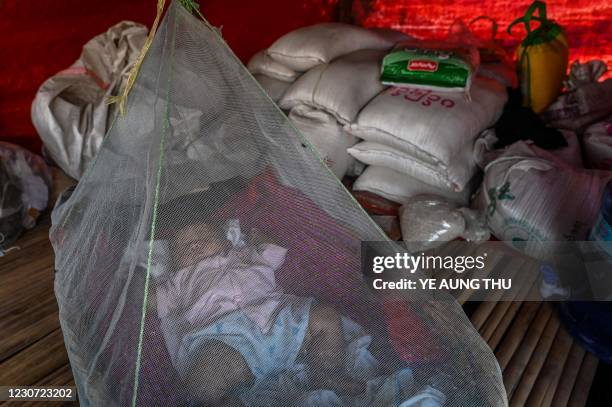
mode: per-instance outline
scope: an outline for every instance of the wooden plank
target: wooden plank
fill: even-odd
[[[66,364],[61,366],[59,368],[40,380],[35,384],[38,386],[74,386],[74,379],[70,365]]]
[[[17,281],[12,284],[4,286],[0,286],[0,319],[6,318],[10,315],[17,315],[27,310],[32,303],[37,303],[43,298],[48,298],[53,297],[54,293],[53,288],[53,270],[51,266],[47,265],[47,267],[40,270],[38,273],[29,275],[26,273],[21,281]]]
[[[471,322],[477,330],[481,330],[484,324],[492,312],[496,305],[496,300],[498,300],[502,297],[503,293],[500,289],[489,300],[482,303],[471,316]],[[513,273],[520,268],[520,266],[523,262],[522,258],[518,265],[514,261],[506,263],[501,266],[502,270],[510,269],[510,272]],[[491,274],[498,272],[497,270],[499,262],[504,258],[503,254],[501,255],[495,255],[495,262]],[[485,275],[474,277],[477,278],[483,278]],[[467,293],[471,296],[471,290]],[[490,269],[488,267],[482,270]]]
[[[529,396],[538,377],[543,372],[542,368],[551,348],[553,341],[556,336],[560,326],[560,321],[554,314],[549,320],[533,352],[520,376],[516,389],[512,394],[510,403],[511,407],[521,407],[525,405]],[[509,367],[507,378],[510,379],[510,369]]]
[[[526,333],[527,332],[532,321],[536,316],[541,305],[541,302],[527,302],[522,305],[519,315],[512,324],[510,329],[503,339],[498,349],[495,353],[502,371],[506,368],[511,359]]]
[[[551,406],[556,407],[566,407],[568,403],[570,396],[578,375],[580,367],[584,358],[586,352],[579,344],[574,342],[571,348],[561,376],[557,388],[551,403]]]
[[[522,300],[532,293],[535,292],[533,288],[537,275],[529,272],[527,278],[519,281],[519,286],[517,289],[508,291],[504,296],[501,303],[498,303],[483,327],[480,332],[484,340],[487,342],[494,351],[498,343],[493,344],[492,340],[500,324],[503,329],[502,334],[506,331],[516,312],[509,316],[509,320],[506,321],[506,316],[508,313],[513,311],[513,300],[518,299]]]
[[[479,280],[480,279],[485,278],[490,275],[494,275],[499,272],[497,269],[500,261],[505,257],[499,253],[494,256],[489,256],[487,261],[488,265],[481,270],[476,270],[469,274],[469,276],[459,276],[456,278],[467,278]],[[470,288],[462,291],[457,297],[457,301],[462,305],[470,299],[475,290]],[[493,292],[488,300],[493,302],[499,299],[503,293],[502,289]],[[513,273],[521,267],[519,266],[515,268],[510,268],[510,272]],[[502,269],[506,269],[512,265],[506,264]],[[482,324],[478,318],[476,323]],[[480,250],[478,247],[474,251]]]
[[[26,386],[33,385],[45,377],[51,372],[68,363],[68,360],[61,331],[57,329],[35,343],[16,354],[10,358],[0,363],[0,385],[19,385]]]
[[[496,304],[489,317],[479,331],[483,339],[487,342],[490,340],[493,334],[501,321],[508,311],[513,302],[509,301],[501,301]]]
[[[30,254],[26,254],[26,258],[30,260],[12,264],[7,268],[0,270],[0,278],[2,282],[1,291],[0,295],[4,295],[8,289],[13,292],[13,285],[28,284],[27,281],[36,280],[41,274],[48,276],[53,277],[53,272],[48,273],[43,269],[49,269],[53,270],[53,254],[50,252],[37,252]]]
[[[552,308],[549,303],[544,303],[540,308],[534,320],[529,326],[523,339],[512,354],[510,361],[503,370],[504,384],[509,397],[511,399],[516,386],[544,331],[552,314]]]
[[[0,361],[5,359],[16,353],[37,341],[60,327],[58,313],[58,308],[55,298],[51,296],[40,303],[34,305],[26,312],[16,315],[11,318],[4,318],[0,319],[0,332],[6,333],[0,341]]]
[[[487,341],[492,350],[495,351],[502,340],[508,329],[514,320],[519,311],[525,303],[517,301],[515,301],[510,306],[496,328],[490,339]],[[538,291],[537,284],[533,284],[530,286],[526,284],[519,294],[519,298],[526,295],[527,295],[527,298]],[[522,291],[524,289],[529,289],[529,294],[524,294]]]
[[[33,243],[29,246],[16,251],[13,251],[1,258],[0,265],[0,275],[4,275],[6,273],[15,273],[16,268],[22,268],[34,259],[41,257],[45,257],[53,259],[53,251],[46,235],[45,238]]]
[[[584,407],[586,404],[588,399],[589,391],[594,379],[599,361],[593,354],[587,352],[584,358],[569,400],[567,407]]]
[[[554,342],[535,384],[534,385],[526,405],[529,407],[549,407],[551,404],[569,355],[574,340],[562,326],[558,332]]]

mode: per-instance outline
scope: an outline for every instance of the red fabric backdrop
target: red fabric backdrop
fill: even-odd
[[[21,0],[0,0],[0,139],[18,143],[37,151],[41,145],[30,120],[30,106],[36,90],[46,78],[70,65],[78,57],[82,45],[89,39],[120,20],[128,19],[151,25],[155,10],[155,0],[38,0],[34,2]],[[202,11],[213,24],[223,27],[223,35],[240,58],[245,61],[256,51],[267,46],[281,35],[297,27],[337,18],[340,0],[201,0]],[[450,23],[458,17],[468,21],[475,16],[485,14],[498,19],[502,29],[512,20],[524,12],[531,0],[462,0],[451,2],[444,0],[353,0],[352,13],[357,23],[367,26],[391,26],[421,37],[442,37]],[[611,32],[612,2],[585,0],[552,0],[548,2],[549,15],[566,27],[572,46],[572,58],[588,59],[602,56],[612,66]],[[503,34],[506,44],[513,41]]]
[[[0,0],[0,140],[18,143],[34,151],[40,152],[40,142],[30,118],[30,106],[37,89],[46,78],[67,67],[77,59],[83,44],[112,25],[122,20],[133,20],[150,26],[154,18],[156,0],[46,0],[29,1],[19,0]],[[248,1],[244,0],[200,0],[201,10],[213,25],[222,26],[222,34],[240,58],[245,61],[255,52],[269,45],[284,33],[301,26],[336,19],[337,0],[308,0],[300,1],[278,0]]]
[[[507,45],[515,45],[519,39],[510,37],[506,32],[506,27],[516,18],[522,16],[533,0],[461,0],[457,1],[437,0],[354,0],[352,7],[356,22],[367,27],[375,27],[380,26],[396,28],[419,37],[444,37],[451,23],[458,17],[467,23],[477,16],[486,15],[495,19],[499,25],[499,39]],[[604,59],[612,70],[612,2],[603,0],[546,0],[548,18],[555,20],[565,28],[571,48],[570,60],[578,59],[584,61],[596,58]],[[516,27],[516,35],[520,38],[525,32]],[[488,26],[476,25],[476,28],[488,29]]]

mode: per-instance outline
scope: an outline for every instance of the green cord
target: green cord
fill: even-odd
[[[178,0],[181,4],[190,14],[194,14],[199,13],[199,10],[200,6],[196,0]]]
[[[139,336],[136,361],[133,393],[131,406],[135,407],[137,402],[139,383],[142,354],[142,348],[144,336],[144,328],[148,303],[148,294],[151,271],[154,240],[157,222],[157,213],[159,202],[160,188],[163,165],[163,161],[167,131],[169,127],[170,103],[170,93],[173,63],[171,62],[168,80],[166,108],[160,143],[160,148],[158,164],[158,170],[156,176],[156,182],[152,218],[151,229],[147,262],[147,267],[144,287]],[[174,47],[171,49],[170,62],[173,61]],[[176,21],[173,28],[173,42],[176,29]]]

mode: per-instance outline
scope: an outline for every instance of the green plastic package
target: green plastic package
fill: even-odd
[[[443,91],[461,91],[468,92],[471,84],[472,78],[478,68],[479,60],[478,50],[471,46],[463,46],[452,43],[427,41],[417,42],[412,41],[398,44],[392,51],[383,58],[381,70],[381,82],[386,85],[415,87]]]

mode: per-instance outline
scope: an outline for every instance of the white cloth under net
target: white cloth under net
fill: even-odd
[[[412,301],[408,298],[386,298],[371,289],[361,269],[361,242],[387,239],[233,54],[216,31],[175,2],[169,7],[128,99],[126,116],[117,116],[94,161],[70,196],[61,198],[52,215],[51,239],[56,255],[55,289],[60,311],[61,324],[81,404],[96,405],[401,406],[503,406],[507,404],[500,369],[490,349],[473,328],[460,306],[452,300]]]

